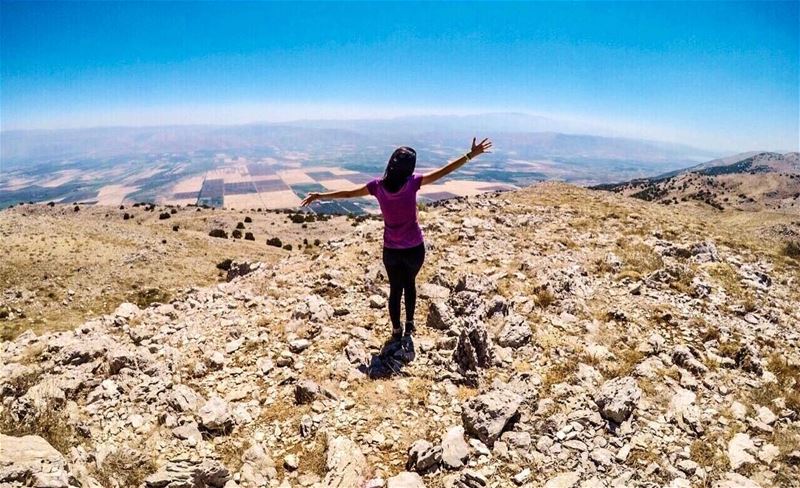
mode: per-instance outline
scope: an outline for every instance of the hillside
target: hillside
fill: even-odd
[[[344,217],[299,222],[299,216],[283,212],[238,211],[192,207],[132,205],[117,207],[82,205],[25,205],[0,211],[0,235],[5,253],[0,262],[0,337],[7,339],[29,328],[36,332],[72,329],[90,317],[111,312],[122,302],[127,301],[143,306],[155,301],[167,302],[187,287],[214,284],[226,273],[216,266],[229,258],[242,259],[272,264],[292,252],[314,252],[316,239],[324,240],[352,229],[352,221]],[[281,246],[291,245],[292,251],[267,245],[266,240],[276,237],[281,238]],[[215,228],[224,231],[228,238],[216,238],[208,235]]]
[[[747,153],[715,160],[685,169],[650,178],[638,179],[623,183],[602,185],[594,187],[649,201],[653,201],[666,205],[671,205],[687,202],[699,202],[717,209],[764,210],[800,214],[800,155],[796,153],[763,153]]]
[[[800,338],[799,323],[800,224],[789,215],[722,211],[686,206],[686,211],[562,184],[544,183],[519,191],[449,200],[419,212],[429,249],[419,281],[418,333],[413,342],[385,345],[389,327],[384,304],[387,288],[380,259],[381,222],[365,219],[346,229],[315,227],[332,238],[305,252],[284,253],[254,268],[234,266],[230,282],[186,288],[144,308],[127,302],[64,332],[24,333],[0,344],[0,486],[177,487],[546,487],[792,487],[800,477]],[[65,214],[53,234],[89,224]],[[240,245],[228,243],[224,254],[242,261],[253,260]]]

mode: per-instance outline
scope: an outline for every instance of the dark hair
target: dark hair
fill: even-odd
[[[413,174],[416,164],[416,153],[414,148],[403,146],[396,149],[389,159],[381,182],[384,188],[390,193],[394,193],[401,189],[402,187]]]

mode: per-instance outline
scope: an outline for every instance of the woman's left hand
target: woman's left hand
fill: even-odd
[[[314,201],[319,199],[320,198],[320,194],[315,192],[311,192],[307,194],[307,196],[302,200],[301,205],[302,206],[307,206]]]
[[[490,152],[489,150],[492,146],[492,142],[488,138],[484,138],[480,143],[476,144],[476,138],[473,138],[472,144],[470,152],[470,158],[473,158],[483,153]]]

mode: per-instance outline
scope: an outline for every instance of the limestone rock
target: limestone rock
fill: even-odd
[[[66,469],[66,462],[63,456],[45,440],[41,437],[32,435],[17,437],[0,434],[0,486],[31,486],[47,488],[65,488],[78,485],[74,483]]]
[[[462,414],[462,420],[466,433],[476,437],[488,446],[492,447],[509,423],[516,419],[523,398],[509,389],[498,388],[470,399],[463,407]]]
[[[753,463],[756,461],[752,454],[756,452],[756,448],[752,440],[748,434],[744,433],[736,433],[729,442],[727,452],[731,469],[736,470],[744,464]]]
[[[573,471],[560,474],[550,479],[545,483],[544,488],[571,488],[576,487],[580,479],[580,474]]]
[[[526,344],[530,341],[532,334],[530,326],[526,320],[520,315],[512,313],[507,317],[504,325],[497,337],[497,342],[500,346],[517,348]]]
[[[604,383],[595,397],[595,401],[599,408],[600,413],[602,417],[615,423],[620,424],[628,419],[638,403],[642,393],[634,378],[627,376],[612,379]]]
[[[406,465],[407,470],[423,473],[434,468],[440,463],[442,450],[441,446],[436,446],[425,440],[421,439],[414,442],[409,449],[408,454],[408,459]]]
[[[202,426],[209,431],[216,433],[225,433],[231,429],[235,423],[231,412],[228,403],[219,397],[214,396],[205,403],[200,409],[198,413]]]
[[[461,426],[451,426],[443,436],[441,442],[441,459],[443,466],[452,469],[458,469],[463,467],[469,455],[469,447],[464,438],[464,428]]]
[[[145,478],[145,488],[222,488],[230,479],[230,474],[227,468],[219,462],[207,459],[200,462],[195,462],[186,460],[174,461],[169,462],[163,466],[155,473]]]
[[[420,475],[414,472],[402,472],[392,477],[387,480],[387,488],[425,488],[425,484]]]
[[[367,462],[360,448],[352,441],[344,437],[336,437],[328,442],[328,448],[326,458],[326,467],[328,471],[324,480],[324,486],[327,488],[349,488],[358,486],[366,480]]]

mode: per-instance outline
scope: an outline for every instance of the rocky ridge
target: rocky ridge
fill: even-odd
[[[420,213],[430,252],[419,280],[418,335],[411,341],[385,344],[389,325],[383,305],[387,288],[380,259],[380,223],[365,220],[349,235],[327,243],[316,256],[293,254],[274,264],[237,263],[228,283],[191,289],[171,301],[142,309],[128,302],[67,332],[38,335],[28,332],[0,344],[0,427],[0,486],[57,487],[426,487],[793,486],[800,477],[800,347],[797,260],[776,254],[770,232],[737,242],[738,229],[714,228],[701,214],[680,216],[650,204],[558,184],[543,184],[518,192],[450,201]]]

